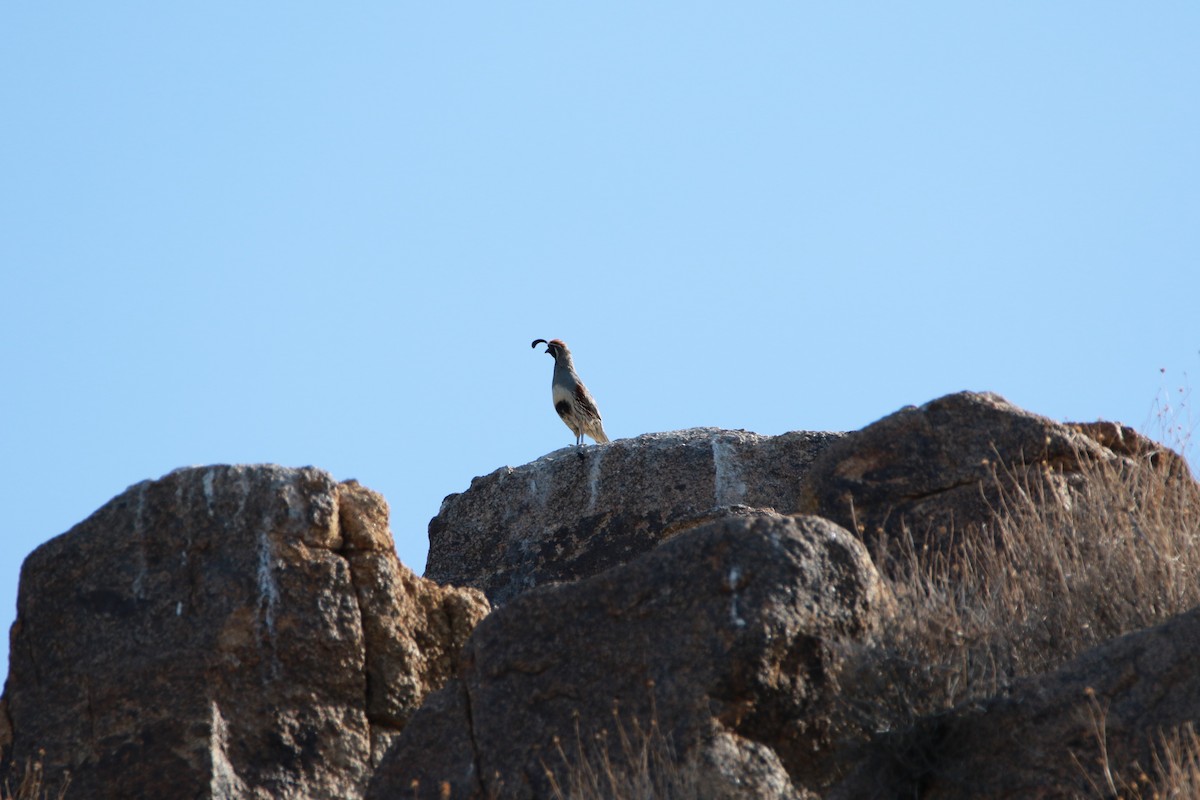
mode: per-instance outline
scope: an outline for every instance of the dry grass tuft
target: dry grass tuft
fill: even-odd
[[[1200,737],[1191,723],[1162,736],[1160,749],[1156,755],[1153,776],[1139,775],[1130,796],[1140,798],[1200,798]]]
[[[698,797],[701,788],[696,771],[680,760],[673,745],[652,717],[647,725],[635,719],[627,724],[614,706],[611,726],[589,736],[582,733],[577,724],[573,744],[565,745],[557,736],[554,742],[559,763],[552,765],[543,764],[556,800],[610,800],[614,798],[638,798],[642,800],[666,800]]]
[[[1106,712],[1093,693],[1089,693],[1089,711],[1099,754],[1101,782],[1089,777],[1092,796],[1128,800],[1182,800],[1200,797],[1200,738],[1191,722],[1160,735],[1154,755],[1153,768],[1148,771],[1135,767],[1127,777],[1115,774],[1108,758],[1105,723]],[[1081,774],[1088,775],[1089,771],[1080,766]]]
[[[0,789],[0,800],[60,800],[65,797],[70,781],[70,775],[65,776],[57,792],[52,792],[47,783],[41,759],[45,752],[39,752],[39,759],[26,761],[20,778],[14,789],[7,780]],[[15,767],[12,771],[14,778],[17,771]]]

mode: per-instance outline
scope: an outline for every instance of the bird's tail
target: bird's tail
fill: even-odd
[[[595,425],[593,425],[589,434],[597,444],[601,444],[608,443],[610,440],[603,428],[601,423],[598,420]]]

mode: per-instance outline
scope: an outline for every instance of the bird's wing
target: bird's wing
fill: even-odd
[[[597,420],[602,419],[595,402],[590,393],[582,382],[577,382],[575,389],[575,399],[578,409],[584,414]]]

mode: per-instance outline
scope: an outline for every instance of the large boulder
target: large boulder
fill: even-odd
[[[562,449],[518,468],[506,467],[473,480],[468,491],[448,496],[429,526],[430,548],[425,576],[438,582],[482,588],[493,603],[504,604],[525,590],[549,581],[579,579],[628,561],[724,507],[740,505],[789,513],[797,509],[802,482],[811,461],[842,434],[798,431],[773,437],[707,427],[667,433],[649,434],[604,445]]]
[[[831,800],[868,798],[989,799],[1024,797],[1045,799],[1124,795],[1120,787],[1131,785],[1140,772],[1152,772],[1165,737],[1200,718],[1200,608],[1177,616],[1161,625],[1125,635],[1086,652],[1057,670],[1022,681],[1003,696],[967,706],[923,722],[901,736],[881,736],[854,772],[827,795]]]
[[[964,392],[938,398],[919,407],[909,406],[830,444],[809,467],[798,508],[802,512],[825,517],[859,534],[871,547],[901,536],[912,536],[919,544],[944,553],[958,537],[991,522],[1005,508],[1005,498],[1015,493],[1034,502],[1056,502],[1089,480],[1098,465],[1118,463],[1124,468],[1165,467],[1187,476],[1186,467],[1177,456],[1127,427],[1112,423],[1062,424],[1014,406],[997,394]]]
[[[219,466],[181,470],[130,488],[73,529],[38,548],[23,565],[5,697],[11,729],[3,761],[10,767],[41,756],[50,786],[70,775],[71,798],[177,797],[348,798],[360,795],[374,761],[425,697],[454,671],[461,643],[489,607],[480,592],[442,588],[415,576],[397,562],[383,498],[353,482],[339,484],[323,471],[269,466]]]
[[[580,581],[541,587],[519,595],[479,624],[464,649],[458,678],[430,698],[397,739],[372,782],[369,797],[548,798],[593,756],[607,756],[619,771],[628,767],[622,739],[659,731],[674,763],[702,771],[706,797],[799,797],[806,786],[820,784],[835,723],[831,719],[833,661],[839,643],[872,635],[889,612],[892,602],[860,541],[824,519],[762,513],[730,515],[683,533],[634,560]]]

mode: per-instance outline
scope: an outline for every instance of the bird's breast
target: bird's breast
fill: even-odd
[[[572,389],[559,383],[554,383],[552,387],[552,395],[555,408],[559,408],[565,403],[569,408],[574,400],[574,393]]]

